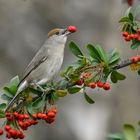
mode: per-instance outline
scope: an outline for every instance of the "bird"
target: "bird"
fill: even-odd
[[[64,50],[68,35],[77,31],[75,26],[68,26],[68,27],[64,29],[58,28],[53,29],[49,32],[46,40],[44,43],[35,55],[31,61],[28,65],[19,83],[17,91],[15,95],[12,99],[8,104],[6,108],[5,107],[5,112],[7,112],[13,105],[15,101],[28,86],[33,84],[41,86],[52,80],[55,76],[60,70],[63,62],[64,54]]]

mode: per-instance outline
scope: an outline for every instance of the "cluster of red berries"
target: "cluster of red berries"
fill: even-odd
[[[138,29],[137,33],[131,34],[130,34],[126,31],[122,33],[123,38],[124,36],[125,41],[129,42],[130,41],[134,39],[138,40],[139,42],[140,40],[140,29]]]
[[[57,111],[56,108],[53,108],[49,110],[47,114],[45,113],[41,113],[33,114],[32,117],[36,120],[37,120],[41,119],[47,121],[45,122],[50,124],[54,122],[55,120],[56,115]]]
[[[25,136],[21,130],[17,130],[12,128],[10,125],[6,125],[5,128],[6,133],[7,132],[6,136],[8,139],[12,138],[15,139],[19,139],[17,138],[22,139],[25,137]]]
[[[30,126],[38,124],[38,120],[42,119],[46,121],[46,123],[50,123],[49,124],[54,122],[56,116],[57,110],[56,108],[53,108],[49,109],[47,113],[39,113],[33,114],[30,116],[27,114],[21,114],[17,112],[12,113],[8,112],[6,112],[6,118],[9,125],[6,125],[4,128],[6,132],[6,136],[9,140],[10,138],[17,139],[22,139],[26,136],[23,133],[23,131],[28,129],[29,126],[30,128]],[[14,124],[12,123],[16,123],[17,130],[11,127],[10,124]],[[4,134],[3,133],[3,131],[1,128],[0,130],[0,135]]]
[[[106,82],[107,83],[104,83],[100,81],[96,82],[90,82],[87,86],[93,89],[97,88],[95,87],[102,88],[105,90],[109,90],[110,88],[110,83]],[[86,83],[84,82],[86,78],[87,78],[92,74],[90,73],[85,73],[81,76],[83,77],[81,78],[76,82],[78,86],[79,85],[80,86],[84,84],[86,85]]]
[[[132,63],[136,63],[140,61],[140,55],[138,55],[131,58]]]

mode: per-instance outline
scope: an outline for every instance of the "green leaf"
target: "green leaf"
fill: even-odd
[[[134,127],[133,126],[129,124],[125,124],[123,128],[124,132],[124,137],[125,135],[126,140],[137,140],[136,132]]]
[[[0,118],[5,118],[5,112],[4,111],[0,109]]]
[[[63,97],[67,95],[67,91],[63,90],[56,90],[54,94],[58,96],[59,97]]]
[[[96,103],[92,100],[94,99],[92,99],[85,93],[84,92],[84,96],[86,100],[89,104],[93,104]]]
[[[140,75],[140,68],[138,71],[138,75]]]
[[[2,103],[1,105],[0,103],[0,109],[4,109],[6,107],[6,103]]]
[[[27,104],[26,107],[29,113],[32,114],[37,113],[37,109],[32,106],[32,104]]]
[[[135,17],[139,14],[140,10],[140,5],[138,5],[132,9],[133,16]]]
[[[53,100],[54,102],[55,100],[55,102],[59,100],[59,96],[58,96],[54,93],[52,94],[51,95],[51,96]]]
[[[99,61],[100,61],[100,55],[97,50],[96,47],[91,44],[88,44],[86,47],[89,55],[93,58]]]
[[[111,73],[111,77],[110,77],[112,82],[115,83],[117,83],[118,79],[117,79],[115,74],[114,71]]]
[[[80,75],[81,74],[70,74],[69,77],[71,81],[72,82],[76,82],[78,79],[79,81]]]
[[[8,87],[4,87],[3,89],[3,93],[7,95],[8,97],[13,98],[14,96],[13,91],[12,93]]]
[[[119,80],[123,80],[127,77],[126,76],[114,70],[111,74],[111,80],[114,84],[115,83]]]
[[[130,23],[131,25],[132,22],[129,17],[124,17],[120,19],[119,22],[120,23],[127,22],[125,23]]]
[[[117,63],[120,59],[120,54],[114,50],[108,54],[109,60],[109,65],[113,65],[112,64],[114,65],[114,63]]]
[[[29,87],[29,89],[32,93],[37,95],[40,96],[44,93],[43,92],[33,88]]]
[[[130,14],[128,15],[130,20],[133,21],[134,18],[132,13],[128,13]]]
[[[97,50],[100,56],[100,60],[101,58],[103,62],[108,63],[108,59],[105,51],[101,46],[97,44],[96,46],[96,50]]]
[[[40,108],[44,103],[44,101],[43,97],[40,97],[36,99],[32,104],[33,107],[36,108]]]
[[[14,76],[16,77],[12,78],[8,87],[10,91],[14,94],[16,94],[16,92],[18,88],[19,81],[19,77],[18,76]]]
[[[124,140],[124,136],[121,134],[109,134],[108,137],[109,139],[114,140]]]
[[[82,89],[79,87],[73,86],[75,87],[72,87],[68,88],[68,92],[71,94],[73,94],[78,92]]]
[[[131,49],[135,49],[139,47],[140,46],[140,42],[134,42],[133,44],[132,42]]]
[[[4,100],[8,101],[8,102],[13,99],[11,98],[5,94],[4,94],[0,96],[2,97],[1,98]]]
[[[10,80],[10,84],[13,85],[19,86],[18,85],[20,81],[18,76],[16,76]]]
[[[84,58],[82,57],[80,56],[83,56],[83,54],[80,49],[74,42],[70,42],[69,47],[74,55],[80,58]]]

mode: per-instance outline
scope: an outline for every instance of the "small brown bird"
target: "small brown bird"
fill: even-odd
[[[21,92],[27,88],[30,84],[41,85],[42,85],[53,79],[54,76],[59,72],[63,62],[64,52],[65,44],[67,40],[67,35],[76,31],[76,27],[74,26],[69,26],[69,27],[65,29],[61,29],[57,28],[52,30],[48,33],[48,37],[46,41],[33,58],[27,67],[18,87],[17,93],[16,94],[12,100],[10,102],[6,108],[5,111],[8,111],[9,109],[14,103],[17,97],[20,96]]]

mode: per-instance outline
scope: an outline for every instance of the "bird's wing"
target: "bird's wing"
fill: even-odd
[[[48,53],[46,52],[48,52],[46,47],[42,47],[36,54],[29,64],[25,70],[24,74],[19,84],[19,85],[29,76],[31,72],[35,69],[48,58]]]

